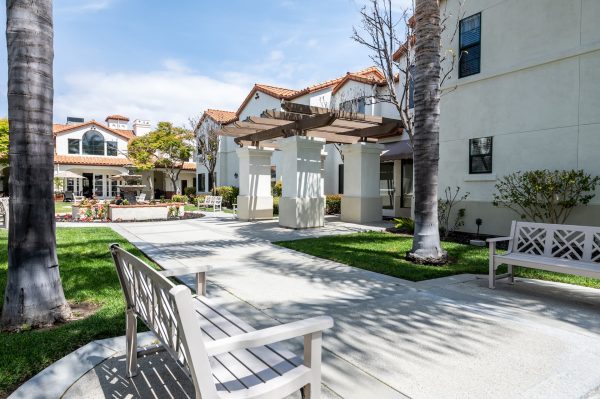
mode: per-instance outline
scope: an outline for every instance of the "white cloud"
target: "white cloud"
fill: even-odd
[[[55,5],[57,12],[78,13],[94,12],[106,9],[113,5],[117,0],[58,0]]]
[[[71,74],[65,79],[66,90],[60,89],[55,95],[55,121],[60,122],[65,121],[67,116],[76,116],[88,119],[104,120],[107,115],[118,113],[127,116],[131,119],[149,119],[153,125],[160,121],[171,121],[179,125],[187,124],[188,117],[197,116],[207,108],[217,108],[235,111],[248,92],[250,85],[241,85],[241,78],[236,82],[215,79],[195,73],[177,60],[165,60],[163,70],[144,72],[82,72]]]

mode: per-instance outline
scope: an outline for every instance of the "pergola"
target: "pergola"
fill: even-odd
[[[273,199],[271,193],[271,157],[275,149],[281,150],[281,174],[283,182],[283,190],[279,205],[279,225],[293,228],[323,227],[325,206],[323,176],[323,165],[326,154],[323,150],[324,145],[330,143],[341,144],[344,157],[344,194],[342,198],[342,220],[361,223],[380,220],[382,216],[381,198],[379,191],[379,174],[380,156],[384,145],[377,143],[382,139],[401,135],[403,130],[401,120],[306,105],[283,101],[280,110],[265,110],[259,117],[251,116],[244,121],[234,122],[221,128],[219,135],[233,137],[238,145],[240,193],[238,200],[238,213],[241,220],[269,219],[273,217]]]
[[[265,110],[260,117],[250,116],[245,121],[234,122],[223,127],[219,133],[225,136],[235,137],[235,142],[242,146],[271,146],[276,139],[296,136],[311,137],[324,139],[326,143],[349,144],[360,142],[371,142],[376,143],[379,139],[401,135],[403,130],[401,121],[397,119],[318,107],[282,101],[281,106],[282,111],[276,110]]]

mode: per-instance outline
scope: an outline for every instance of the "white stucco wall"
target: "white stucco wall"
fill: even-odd
[[[475,231],[474,219],[480,216],[484,221],[481,231],[498,234],[505,233],[514,214],[493,208],[491,202],[497,179],[514,171],[536,169],[582,169],[594,175],[600,175],[600,164],[597,159],[600,148],[600,27],[600,2],[592,0],[570,0],[560,1],[530,0],[526,2],[511,0],[484,0],[476,2],[466,2],[465,17],[481,11],[481,72],[458,80],[456,72],[444,87],[446,91],[441,101],[440,144],[440,191],[446,186],[458,186],[471,193],[467,207],[465,230]],[[469,138],[493,136],[493,172],[485,175],[468,175]],[[585,224],[600,224],[600,190],[598,190],[591,206],[578,210],[570,222]],[[445,45],[458,51],[458,43]],[[457,0],[450,0],[449,7],[456,7]]]
[[[96,131],[102,135],[105,141],[117,141],[118,151],[118,157],[126,157],[128,140],[122,136],[114,134],[108,130],[96,125],[87,126],[63,132],[57,134],[56,141],[56,153],[60,155],[77,155],[75,154],[69,154],[68,149],[68,139],[77,139],[81,140],[84,134],[88,131],[92,130]],[[86,155],[81,152],[81,141],[80,143],[80,155]],[[105,145],[105,154],[106,152],[106,143]]]

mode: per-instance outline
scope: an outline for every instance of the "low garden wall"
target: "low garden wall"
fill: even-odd
[[[88,220],[95,220],[128,221],[165,220],[172,218],[184,215],[184,203],[158,203],[154,204],[119,205],[111,204],[107,206],[103,204],[89,205],[72,205],[72,215],[73,219]]]

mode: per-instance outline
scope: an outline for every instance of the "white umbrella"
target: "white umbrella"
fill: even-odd
[[[79,175],[70,171],[63,171],[61,172],[55,173],[54,176],[56,178],[62,178],[66,179],[68,178],[79,179],[83,179],[85,178],[81,175]]]

